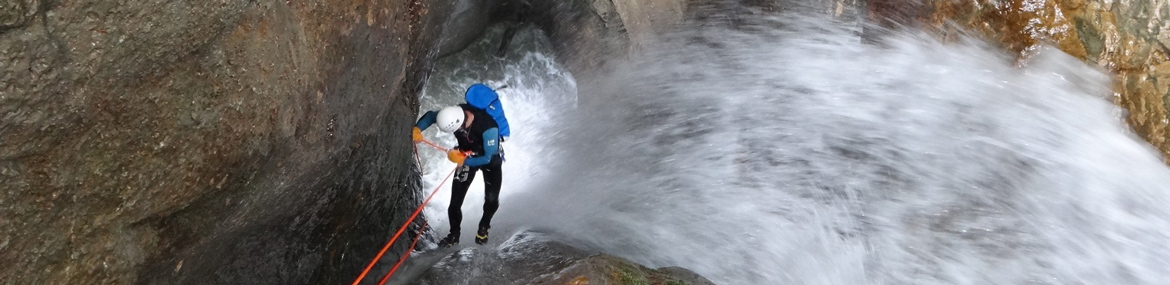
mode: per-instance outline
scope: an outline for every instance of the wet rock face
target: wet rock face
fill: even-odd
[[[437,42],[439,26],[450,8],[446,1],[387,0],[381,1],[143,1],[139,2],[0,0],[0,265],[0,280],[22,284],[337,283],[356,274],[410,209],[387,206],[413,204],[415,185],[408,132],[416,113],[416,96],[430,61],[427,51]]]
[[[504,9],[494,17],[498,19],[531,22],[540,26],[545,32],[553,43],[559,60],[565,64],[577,79],[587,78],[595,72],[602,70],[610,59],[621,58],[640,49],[642,45],[654,39],[656,35],[668,31],[683,19],[689,1],[683,0],[655,0],[643,1],[621,0],[582,0],[560,1],[504,0],[500,4]],[[518,11],[522,14],[512,14]]]
[[[1129,111],[1127,121],[1143,138],[1162,151],[1164,157],[1170,157],[1170,124],[1167,115],[1170,97],[1170,51],[1166,46],[1170,41],[1170,9],[1165,8],[1169,2],[1162,0],[1112,1],[1080,0],[1033,1],[1018,0],[1004,1],[944,1],[878,0],[868,2],[870,22],[891,26],[895,24],[929,27],[945,38],[955,37],[960,31],[969,31],[1001,43],[1003,47],[1024,59],[1040,45],[1045,44],[1057,47],[1069,54],[1111,71],[1116,77],[1117,103]]]
[[[444,25],[443,37],[437,54],[441,57],[460,51],[479,38],[489,24],[503,22],[530,22],[538,24],[555,44],[558,57],[577,75],[586,75],[605,66],[607,59],[619,58],[639,49],[646,43],[653,40],[656,35],[667,31],[683,20],[689,1],[685,0],[577,0],[555,1],[519,0],[458,0],[453,2],[453,15]]]
[[[680,284],[714,284],[700,275],[686,269],[674,267],[651,269],[612,255],[590,253],[563,243],[555,242],[553,238],[540,232],[519,232],[496,248],[470,247],[450,254],[422,273],[412,284],[432,285],[445,284]]]
[[[499,1],[493,0],[457,0],[453,2],[452,13],[443,26],[443,33],[438,46],[438,57],[442,57],[459,52],[478,39],[488,26],[491,20],[492,12],[496,10],[499,5]]]

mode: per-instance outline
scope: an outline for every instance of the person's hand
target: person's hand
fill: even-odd
[[[461,165],[464,161],[466,159],[466,155],[458,150],[457,149],[453,149],[453,150],[448,151],[447,155],[449,160],[454,163],[460,164]]]
[[[412,138],[413,142],[417,143],[423,141],[424,139],[420,129],[417,127],[413,127],[412,134]]]

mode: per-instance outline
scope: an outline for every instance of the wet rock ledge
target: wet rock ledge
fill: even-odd
[[[587,252],[573,247],[541,233],[528,231],[515,234],[496,248],[470,247],[450,254],[422,273],[412,284],[427,285],[454,284],[569,284],[574,285],[597,284],[632,284],[695,285],[714,284],[707,279],[689,270],[677,267],[651,269],[612,255]]]

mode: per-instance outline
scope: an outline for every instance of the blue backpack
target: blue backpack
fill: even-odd
[[[501,141],[510,136],[510,129],[503,109],[497,93],[489,87],[483,84],[477,83],[470,86],[465,93],[465,100],[471,106],[485,110],[496,122],[498,126],[498,132],[501,137]]]

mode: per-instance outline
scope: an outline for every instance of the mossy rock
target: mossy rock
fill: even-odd
[[[570,284],[574,285],[595,284],[651,285],[713,284],[711,281],[687,269],[676,267],[667,267],[656,269],[652,269],[615,256],[604,254],[598,254],[578,261],[565,269],[546,279],[538,280],[535,284]]]

